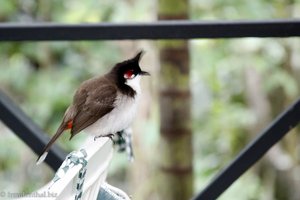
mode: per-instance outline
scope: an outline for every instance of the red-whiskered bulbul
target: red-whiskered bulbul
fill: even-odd
[[[92,78],[83,82],[79,87],[75,93],[72,104],[67,108],[62,121],[56,133],[45,147],[42,153],[38,159],[37,164],[41,163],[46,157],[51,146],[64,131],[70,129],[71,139],[77,134],[82,131],[89,133],[96,137],[111,137],[112,135],[129,127],[132,122],[136,112],[137,106],[140,96],[140,79],[141,75],[149,75],[149,73],[141,70],[139,63],[141,56],[143,52],[141,50],[134,58],[118,63],[105,75]]]

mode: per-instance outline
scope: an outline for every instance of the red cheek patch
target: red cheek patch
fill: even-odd
[[[133,70],[129,70],[125,72],[124,77],[126,79],[130,79],[134,77],[134,75]]]

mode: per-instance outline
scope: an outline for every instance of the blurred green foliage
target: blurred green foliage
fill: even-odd
[[[194,149],[195,190],[198,191],[248,143],[249,139],[254,137],[250,133],[255,125],[257,117],[249,104],[249,92],[246,83],[247,76],[245,68],[254,68],[262,79],[261,87],[271,107],[271,118],[275,117],[280,111],[299,95],[299,52],[299,39],[295,38],[283,39],[260,39],[248,38],[246,39],[216,40],[191,40],[191,89],[193,93],[193,115]],[[92,76],[103,73],[122,57],[122,44],[118,42],[104,41],[87,42],[0,42],[0,88],[10,94],[13,99],[18,102],[27,114],[48,133],[53,133],[58,126],[64,111],[70,102],[74,91],[82,81]],[[0,11],[0,22],[30,23],[43,21],[67,23],[149,21],[155,20],[156,12],[155,3],[150,1],[122,1],[114,2],[106,0],[102,1],[89,0],[85,1],[55,1],[12,0],[1,2]],[[50,179],[53,174],[47,167],[37,169],[34,165],[35,157],[27,147],[1,126],[0,155],[0,188],[28,192],[32,191]],[[192,0],[190,4],[190,15],[192,20],[229,19],[259,19],[290,18],[297,17],[300,7],[300,1],[239,1],[235,0],[217,1],[202,0],[198,1]],[[267,199],[268,186],[264,184],[264,178],[252,169],[231,187],[220,199],[226,200],[237,199]],[[156,112],[147,124],[143,124],[147,129],[143,140],[152,141],[157,140],[158,121]],[[69,150],[74,148],[80,141],[80,137],[73,142],[66,142],[69,136],[66,134],[60,143],[64,142],[64,147]],[[124,161],[120,158],[113,167],[113,173],[118,174],[118,170],[124,172]],[[145,142],[150,153],[154,147]],[[152,102],[153,107],[157,107],[157,102]],[[276,199],[273,193],[268,198]],[[297,157],[294,163],[300,163]]]

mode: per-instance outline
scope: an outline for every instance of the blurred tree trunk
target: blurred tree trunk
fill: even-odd
[[[192,147],[192,137],[190,125],[191,118],[190,109],[189,69],[189,53],[187,41],[164,41],[160,43],[160,59],[161,63],[160,80],[160,129],[159,156],[157,190],[158,190],[159,199],[169,200],[183,200],[191,198],[193,193]],[[158,17],[160,20],[187,19],[188,13],[188,0],[158,0],[159,13]]]

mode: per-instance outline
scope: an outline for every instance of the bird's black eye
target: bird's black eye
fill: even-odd
[[[124,74],[124,78],[127,79],[131,79],[135,77],[135,74],[133,70],[127,70]]]

